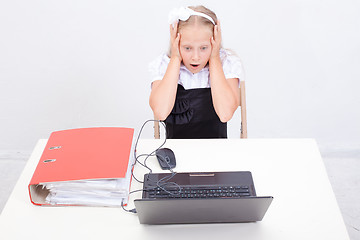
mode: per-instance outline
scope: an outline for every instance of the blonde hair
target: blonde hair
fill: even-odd
[[[207,26],[211,29],[212,33],[214,30],[214,25],[211,21],[204,17],[193,15],[194,16],[190,16],[186,21],[183,21],[179,20],[178,27],[178,32],[184,27],[185,27],[189,25],[199,24]],[[191,6],[187,7],[197,12],[203,13],[207,15],[212,18],[215,23],[217,23],[217,17],[215,13],[209,9],[204,6],[200,5],[198,6]]]

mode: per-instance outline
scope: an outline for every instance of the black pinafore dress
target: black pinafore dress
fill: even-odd
[[[179,83],[177,90],[176,100],[172,111],[165,121],[167,134],[166,133],[168,139],[186,139],[221,138],[227,138],[227,124],[221,122],[214,109],[212,99],[210,88],[202,88],[185,90]]]

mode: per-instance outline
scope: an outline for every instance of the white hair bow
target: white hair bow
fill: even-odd
[[[189,16],[200,16],[205,18],[212,22],[215,26],[216,25],[213,19],[209,16],[203,13],[197,12],[187,7],[179,7],[181,8],[172,9],[174,10],[170,11],[168,19],[169,20],[169,24],[172,24],[174,28],[176,22],[177,23],[179,20],[184,21],[185,21],[191,17]]]

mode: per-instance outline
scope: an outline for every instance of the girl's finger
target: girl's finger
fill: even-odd
[[[211,37],[211,43],[213,47],[215,43],[214,37]]]
[[[170,34],[171,38],[175,39],[176,35],[176,32],[174,28],[176,26],[172,27],[174,26],[171,24],[170,25]]]
[[[176,22],[174,26],[174,32],[177,33],[178,26],[178,22]]]
[[[180,33],[177,33],[177,36],[175,40],[178,45],[180,41]]]
[[[217,23],[214,28],[214,40],[218,42],[222,41],[221,40],[221,31],[220,22],[218,19]]]

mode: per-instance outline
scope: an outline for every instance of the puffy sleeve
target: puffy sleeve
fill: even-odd
[[[162,79],[165,74],[168,65],[170,60],[168,56],[166,54],[162,54],[151,62],[150,63],[148,67],[150,73],[150,77],[151,83],[154,81],[158,80],[162,80]]]
[[[229,50],[227,50],[221,49],[220,54],[221,59],[222,61],[224,74],[226,79],[233,78],[237,78],[240,80],[245,80],[245,76],[244,72],[243,65],[239,57],[234,53]]]

